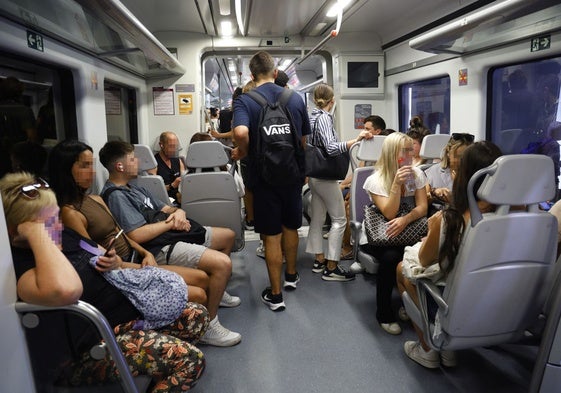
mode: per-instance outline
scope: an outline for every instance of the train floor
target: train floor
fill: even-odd
[[[375,317],[375,294],[376,276],[358,274],[356,280],[345,283],[324,281],[311,271],[313,257],[305,252],[305,226],[300,237],[298,268],[301,280],[296,291],[284,292],[286,311],[273,313],[261,302],[260,295],[268,282],[265,261],[254,253],[259,243],[256,237],[250,232],[244,249],[232,255],[233,274],[227,291],[241,297],[242,303],[238,308],[220,309],[219,318],[223,325],[242,334],[242,343],[230,348],[222,348],[200,345],[206,357],[207,365],[205,372],[194,391],[198,393],[269,393],[292,392],[318,393],[361,392],[408,392],[447,393],[451,392],[508,393],[527,392],[538,347],[527,345],[509,345],[458,351],[458,367],[429,370],[408,359],[403,350],[403,342],[417,337],[410,323],[401,323],[403,334],[396,336],[389,335],[378,326]],[[394,299],[397,308],[400,300],[395,290]]]

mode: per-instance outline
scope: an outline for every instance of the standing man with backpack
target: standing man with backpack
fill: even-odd
[[[273,311],[281,311],[285,309],[282,293],[281,282],[283,251],[286,259],[284,287],[294,289],[299,281],[299,276],[296,270],[297,249],[299,240],[297,230],[302,226],[302,206],[301,191],[304,181],[304,154],[305,138],[311,131],[306,107],[303,101],[297,94],[274,84],[277,73],[273,58],[266,52],[260,51],[251,58],[249,67],[257,88],[239,97],[234,103],[234,136],[237,146],[232,153],[234,160],[247,156],[249,160],[248,186],[254,192],[255,232],[264,235],[265,255],[270,283],[261,296],[263,301]]]

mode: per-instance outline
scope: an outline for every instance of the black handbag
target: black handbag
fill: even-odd
[[[328,180],[341,180],[345,178],[348,171],[350,159],[348,152],[343,153],[335,156],[329,156],[323,147],[308,144],[305,151],[306,165],[306,176]]]
[[[421,238],[427,234],[428,228],[428,223],[426,215],[420,218],[407,225],[399,235],[388,239],[386,232],[388,220],[374,204],[364,206],[364,226],[369,245],[378,246],[410,246],[421,240]],[[396,217],[406,216],[412,209],[411,205],[406,204],[401,204]]]
[[[324,146],[318,146],[311,144],[307,144],[305,151],[306,171],[306,176],[327,180],[341,180],[345,178],[349,168],[350,156],[348,151],[332,156],[328,155]],[[312,136],[314,136],[317,123],[317,119],[315,121]]]

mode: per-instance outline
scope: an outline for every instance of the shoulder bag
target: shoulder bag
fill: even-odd
[[[371,204],[364,207],[364,225],[368,243],[374,246],[379,246],[383,247],[392,246],[410,246],[421,240],[422,237],[426,235],[428,228],[426,215],[407,225],[401,233],[395,237],[389,238],[386,233],[387,225],[388,221],[385,217],[375,205]],[[412,209],[410,205],[401,203],[396,217],[406,216]]]
[[[306,169],[306,176],[328,180],[341,180],[345,178],[349,169],[350,156],[348,151],[342,153],[334,156],[328,155],[324,146],[316,146],[312,144],[307,144],[305,151]],[[312,135],[315,135],[317,122],[316,118]]]

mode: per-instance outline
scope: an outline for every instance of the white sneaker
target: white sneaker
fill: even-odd
[[[265,258],[265,248],[263,244],[264,243],[260,243],[260,244],[256,250],[256,254],[258,257]]]
[[[441,362],[443,366],[448,367],[453,367],[457,366],[457,359],[455,351],[447,350],[442,350],[440,353]]]
[[[432,349],[425,351],[421,346],[420,342],[416,341],[408,341],[404,343],[404,350],[407,356],[411,359],[424,367],[433,369],[440,367],[440,358],[439,353]]]
[[[228,307],[226,308],[236,307],[240,305],[241,304],[241,300],[239,297],[231,295],[228,292],[224,291],[222,298],[219,305],[221,307]]]
[[[241,334],[231,331],[221,325],[217,316],[210,323],[208,329],[200,340],[200,343],[210,345],[222,347],[227,347],[232,346],[238,344],[241,340]]]
[[[395,322],[391,323],[380,323],[380,325],[384,331],[385,330],[388,333],[393,335],[397,335],[401,334],[402,330],[400,326]]]
[[[361,263],[356,261],[352,263],[349,268],[350,271],[356,274],[363,273],[365,270]]]

